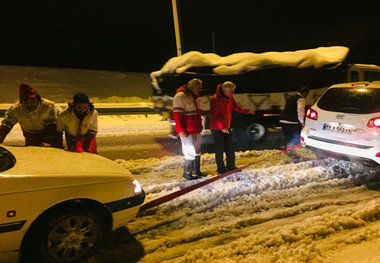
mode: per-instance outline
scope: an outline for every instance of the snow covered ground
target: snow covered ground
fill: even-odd
[[[133,222],[128,225],[128,229],[135,237],[135,251],[142,253],[135,255],[141,262],[380,262],[380,198],[379,169],[369,169],[363,166],[333,159],[302,161],[294,164],[288,155],[280,155],[206,186],[145,212]],[[159,159],[125,161],[116,160],[134,173],[145,189],[149,201],[191,184],[191,182],[180,182],[182,157],[168,157]],[[123,262],[127,259],[132,259],[128,247],[129,243],[116,243],[111,250],[105,250],[102,255],[94,256],[89,262]],[[240,166],[272,155],[275,151],[250,151],[237,153],[237,165]],[[206,153],[203,157],[203,171],[216,174],[213,156]],[[141,249],[136,249],[137,244]]]
[[[301,149],[297,154],[298,158],[291,158],[286,153],[267,159],[239,172],[189,193],[155,208],[145,211],[125,228],[115,232],[109,245],[87,261],[91,263],[110,262],[289,262],[380,262],[380,169],[364,167],[360,165],[332,159],[316,160],[314,155]],[[146,202],[150,201],[194,183],[181,180],[183,156],[168,156],[163,158],[137,159],[131,160],[119,159],[114,161],[131,171],[140,182],[147,194]],[[168,129],[168,124],[155,115],[147,116],[100,116],[99,125],[99,136],[117,136],[121,134],[160,134]],[[238,167],[273,155],[277,150],[236,152]],[[211,176],[215,176],[216,167],[213,154],[203,154],[202,159],[202,170],[208,172]],[[22,141],[21,135],[16,128],[5,142],[11,144],[15,141]]]

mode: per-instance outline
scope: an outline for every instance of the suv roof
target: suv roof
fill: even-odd
[[[341,83],[332,85],[330,88],[345,87],[367,87],[376,88],[380,88],[380,81],[360,81],[362,82],[357,82]]]

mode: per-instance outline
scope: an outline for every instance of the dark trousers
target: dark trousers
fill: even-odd
[[[302,128],[301,124],[293,124],[281,123],[283,133],[284,137],[285,143],[287,147],[288,148],[292,146],[296,145],[300,143],[300,133],[302,129]]]
[[[212,130],[213,139],[215,147],[215,158],[217,166],[217,170],[219,174],[226,172],[228,170],[232,170],[236,168],[235,165],[235,154],[233,144],[232,134],[223,133],[222,131],[218,130]],[[227,169],[224,163],[223,158],[223,153],[227,154],[226,155],[227,163]]]

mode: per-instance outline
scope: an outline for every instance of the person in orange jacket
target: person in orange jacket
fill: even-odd
[[[54,102],[41,97],[37,90],[30,85],[25,83],[24,83],[19,86],[19,101],[8,109],[5,114],[4,118],[1,123],[0,130],[0,143],[2,143],[15,124],[19,123],[21,127],[25,140],[25,146],[51,146],[61,148],[62,146],[62,142],[56,130],[56,126],[57,116],[60,109]]]
[[[173,99],[173,116],[176,126],[176,131],[180,138],[181,139],[182,149],[185,159],[183,179],[187,180],[191,180],[206,176],[208,175],[200,171],[201,147],[201,143],[202,121],[197,99],[202,88],[202,81],[196,78],[189,81],[188,84],[177,89],[176,94]]]
[[[235,156],[231,132],[231,126],[232,112],[234,111],[245,114],[255,114],[255,110],[249,110],[237,104],[233,96],[236,86],[233,82],[227,81],[222,84],[218,84],[216,92],[210,100],[210,125],[215,147],[215,158],[217,166],[217,172],[220,174],[236,169],[235,162]],[[227,169],[223,160],[223,154],[225,151],[227,162]]]
[[[86,94],[78,93],[73,98],[73,100],[68,102],[68,107],[58,115],[57,122],[57,129],[61,134],[61,138],[63,131],[65,134],[66,144],[69,151],[80,152],[86,152],[97,153],[96,138],[98,127],[98,113]]]

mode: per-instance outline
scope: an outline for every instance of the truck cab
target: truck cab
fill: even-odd
[[[353,65],[349,65],[347,77],[347,82],[370,81],[373,81],[380,80],[380,67],[376,65],[358,64],[351,64]]]

